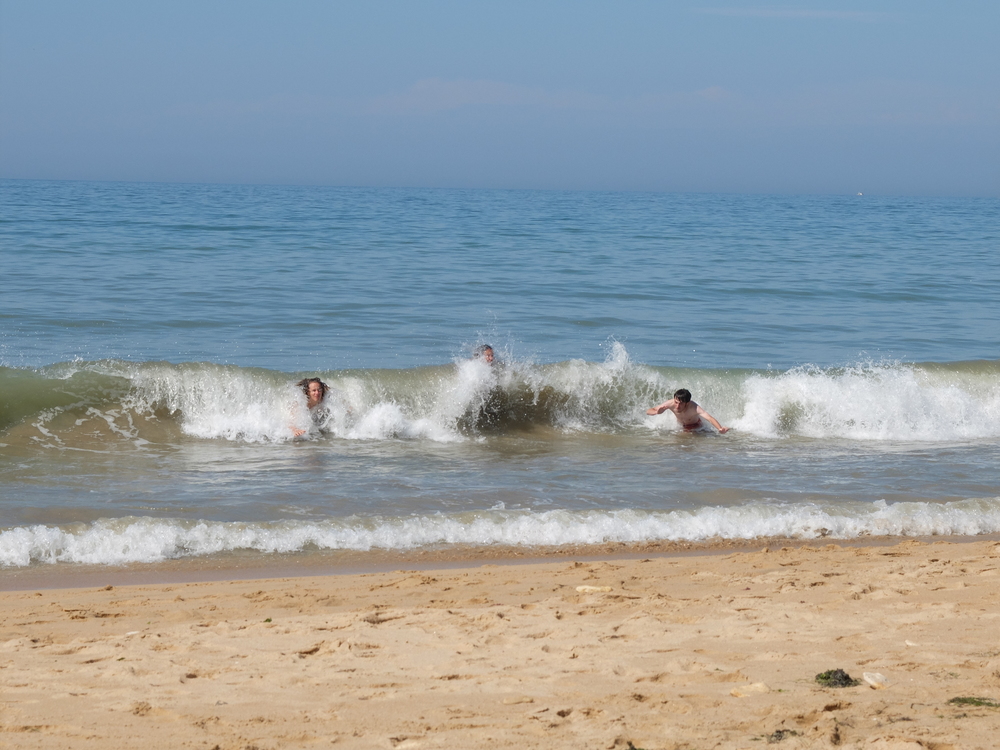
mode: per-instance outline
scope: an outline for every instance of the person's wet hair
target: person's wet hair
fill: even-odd
[[[309,387],[311,383],[318,383],[320,386],[322,395],[325,399],[329,387],[318,377],[311,378],[305,378],[296,383],[297,386],[301,388],[304,394],[308,397],[309,395]]]
[[[681,388],[674,392],[674,398],[683,403],[687,403],[691,401],[692,395],[689,390]]]

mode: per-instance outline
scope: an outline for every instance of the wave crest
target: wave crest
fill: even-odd
[[[42,526],[20,527],[0,532],[0,565],[21,567],[36,563],[130,564],[158,562],[173,558],[194,557],[245,550],[261,553],[290,553],[317,550],[404,550],[443,545],[489,546],[504,545],[524,547],[667,541],[746,540],[769,537],[803,539],[849,539],[884,536],[980,535],[1000,532],[1000,497],[952,502],[850,503],[827,506],[757,502],[735,507],[714,507],[681,511],[606,510],[582,511],[555,510],[542,512],[502,510],[398,518],[354,517],[317,522],[285,521],[267,523],[199,522],[129,517],[63,527]]]
[[[918,442],[994,440],[1000,436],[1000,362],[933,364],[866,363],[842,368],[799,367],[786,371],[698,370],[649,366],[631,361],[623,345],[613,342],[605,362],[570,361],[548,364],[511,360],[493,367],[476,360],[461,360],[447,365],[399,370],[355,370],[318,373],[332,388],[322,408],[310,414],[294,382],[304,375],[207,363],[134,363],[114,361],[63,364],[37,370],[0,369],[0,429],[23,433],[24,440],[71,447],[81,441],[82,422],[106,422],[107,440],[150,440],[154,438],[171,441],[172,435],[255,443],[289,441],[301,429],[306,440],[326,435],[349,440],[415,439],[445,442],[532,431],[649,436],[678,429],[671,414],[647,417],[644,409],[669,397],[677,387],[687,387],[704,407],[739,434],[765,439],[798,438]]]

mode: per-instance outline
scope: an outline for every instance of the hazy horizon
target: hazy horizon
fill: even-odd
[[[88,2],[4,0],[0,5],[0,178],[190,183],[773,194],[845,194],[1000,197],[1000,6],[980,1],[949,5],[893,0],[871,3],[546,3],[465,4],[456,2],[345,4],[301,0],[284,4],[223,2],[136,6],[117,0]]]

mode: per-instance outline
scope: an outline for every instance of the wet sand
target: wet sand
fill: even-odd
[[[1000,732],[1000,681],[1000,541],[913,541],[877,546],[820,545],[708,554],[603,555],[592,550],[524,564],[426,559],[415,569],[262,579],[127,582],[71,588],[6,586],[0,597],[0,747],[134,749],[139,743],[223,750],[281,748],[655,748],[723,747],[993,748]],[[841,688],[820,686],[816,674],[842,668],[860,684]]]

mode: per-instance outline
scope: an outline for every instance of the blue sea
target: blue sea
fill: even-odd
[[[283,559],[342,551],[365,553],[655,542],[974,535],[1000,533],[1000,200],[968,199],[344,188],[22,181],[0,183],[0,571],[49,566],[133,566],[182,559]],[[685,433],[671,414],[645,414],[681,387],[731,431]],[[316,375],[331,387],[322,409],[309,412],[296,381]],[[482,343],[495,347],[493,366],[472,355]]]

